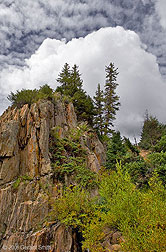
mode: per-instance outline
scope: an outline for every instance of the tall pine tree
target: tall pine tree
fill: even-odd
[[[104,112],[105,116],[104,125],[104,132],[105,134],[110,133],[112,132],[113,122],[113,120],[115,120],[116,113],[119,109],[120,104],[119,100],[119,96],[116,93],[116,89],[118,85],[117,81],[118,69],[117,67],[116,69],[113,63],[111,63],[105,68],[106,74],[106,78],[104,96]]]
[[[68,87],[66,91],[66,95],[70,95],[68,96],[73,97],[75,93],[81,90],[82,90],[83,80],[81,79],[81,75],[79,71],[79,67],[75,64],[72,68],[70,76],[70,85],[68,85]]]
[[[81,75],[79,71],[79,67],[75,64],[72,68],[71,75],[71,79],[72,83],[77,89],[81,89],[83,84],[83,80],[81,79]]]
[[[64,94],[65,94],[70,86],[71,82],[71,72],[70,67],[68,63],[65,63],[65,64],[62,70],[59,74],[57,81],[58,82],[62,85],[56,89],[58,90],[55,91],[58,91]]]
[[[94,100],[94,114],[95,112],[94,119],[94,126],[99,134],[102,136],[103,135],[104,125],[103,119],[104,107],[104,97],[103,90],[101,90],[100,84],[98,84],[97,89],[95,93]]]

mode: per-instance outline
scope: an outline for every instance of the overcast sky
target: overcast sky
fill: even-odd
[[[120,130],[122,134],[130,137],[139,136],[145,110],[148,109],[150,113],[157,116],[162,122],[166,122],[165,110],[166,104],[165,94],[166,90],[166,0],[81,0],[34,0],[2,0],[0,6],[0,114],[7,106],[6,96],[12,91],[24,88],[35,88],[47,83],[53,88],[57,86],[56,79],[65,61],[72,65],[76,63],[80,68],[84,82],[84,87],[89,94],[93,96],[99,82],[104,86],[105,76],[105,66],[112,62],[119,68],[119,73],[118,80],[119,86],[117,91],[120,96],[121,106],[116,122],[116,128]]]

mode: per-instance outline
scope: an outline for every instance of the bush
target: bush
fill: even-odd
[[[11,92],[9,96],[8,94],[8,99],[12,104],[12,105],[17,107],[19,108],[26,104],[30,105],[37,101],[41,99],[52,99],[53,95],[53,90],[46,84],[47,85],[43,85],[39,90],[35,89],[33,90],[27,89],[23,89],[20,91],[17,90],[16,93]]]
[[[19,108],[26,104],[30,105],[35,101],[38,91],[36,89],[32,90],[26,89],[28,90],[23,89],[20,91],[17,90],[16,93],[11,92],[9,96],[8,94],[8,97],[7,97],[10,102],[12,102],[12,106],[13,105]]]
[[[51,156],[52,167],[53,167],[56,178],[57,178],[66,184],[65,180],[72,177],[72,181],[75,183],[79,183],[81,187],[82,186],[87,188],[96,186],[97,180],[96,182],[97,176],[97,174],[89,169],[87,166],[86,157],[86,151],[82,146],[80,143],[81,139],[81,137],[87,128],[87,124],[81,124],[77,129],[71,130],[70,130],[68,134],[69,135],[64,138],[60,138],[58,134],[58,128],[55,128],[52,133],[51,131],[49,148],[52,158]]]
[[[109,227],[118,229],[122,233],[124,237],[125,241],[122,245],[124,252],[132,251],[137,252],[162,252],[166,251],[166,234],[165,230],[166,226],[166,220],[165,216],[166,206],[166,192],[156,174],[152,177],[149,184],[150,188],[146,192],[142,192],[137,189],[132,183],[130,177],[127,173],[123,174],[121,169],[119,166],[117,172],[112,172],[109,176],[105,177],[101,183],[100,194],[102,198],[103,206],[105,212],[102,216],[102,221]]]
[[[48,98],[52,99],[53,95],[53,89],[51,88],[46,84],[44,85],[39,88],[39,89],[37,93],[36,100],[36,101],[40,99],[50,99]]]
[[[104,252],[105,248],[103,243],[106,234],[104,232],[105,228],[109,228],[111,230],[117,230],[121,232],[124,238],[124,242],[121,245],[124,252],[132,251],[137,252],[166,252],[166,234],[165,230],[166,226],[166,220],[165,216],[166,208],[166,191],[155,172],[149,183],[149,189],[143,192],[136,188],[136,187],[132,182],[128,173],[123,173],[121,167],[117,164],[117,171],[106,172],[101,176],[99,192],[98,198],[92,198],[86,190],[79,187],[72,187],[68,188],[64,191],[62,196],[58,199],[53,200],[53,210],[51,213],[52,219],[56,218],[68,226],[79,229],[82,233],[83,237],[83,251],[89,250],[93,252]]]
[[[66,224],[66,226],[75,228],[79,228],[79,231],[82,231],[87,223],[91,220],[95,213],[95,205],[88,192],[83,189],[79,188],[81,187],[73,186],[75,187],[67,187],[65,191],[63,191],[63,195],[59,198],[54,200],[52,205],[53,209],[50,214],[51,218],[57,218],[62,223]]]
[[[160,153],[153,153],[148,156],[148,165],[151,170],[152,171],[153,171],[157,172],[159,177],[165,186],[166,182],[166,152],[161,151]]]
[[[153,150],[157,152],[162,152],[160,151],[166,152],[166,135],[162,136],[161,138],[156,144],[153,149]]]
[[[127,163],[123,166],[123,170],[128,172],[130,174],[132,182],[133,182],[137,185],[141,186],[142,188],[142,186],[147,184],[147,180],[146,175],[147,177],[148,170],[147,166],[144,160],[140,159],[138,161],[134,161],[129,163]]]

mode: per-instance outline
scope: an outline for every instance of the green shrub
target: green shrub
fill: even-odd
[[[98,197],[92,198],[88,192],[80,187],[80,186],[67,188],[59,199],[53,199],[51,217],[60,221],[70,227],[77,228],[83,235],[82,247],[84,252],[88,249],[93,252],[104,252],[105,248],[103,244],[106,235],[104,231],[107,227],[111,230],[119,230],[122,234],[124,238],[124,242],[121,245],[124,252],[132,251],[137,252],[166,252],[166,234],[165,230],[166,226],[166,219],[165,215],[166,209],[166,191],[155,172],[149,183],[149,188],[145,191],[140,191],[132,182],[128,173],[124,173],[119,165],[117,165],[117,171],[112,171],[106,172],[101,175],[99,193]]]
[[[23,89],[20,91],[17,90],[16,93],[11,92],[9,96],[8,94],[8,97],[7,97],[10,102],[12,102],[12,106],[13,105],[20,108],[21,107],[26,104],[30,105],[34,102],[37,95],[37,91],[36,89],[32,90],[26,89],[28,90]]]
[[[162,136],[161,138],[154,147],[153,150],[157,152],[162,152],[160,151],[166,152],[166,135]]]
[[[138,185],[142,187],[142,186],[147,184],[147,180],[148,178],[146,177],[148,173],[148,168],[145,161],[141,159],[140,160],[127,163],[123,166],[123,170],[128,172],[130,174],[132,182],[133,182]]]
[[[50,141],[49,149],[52,157],[51,158],[52,166],[54,170],[55,175],[58,180],[60,180],[65,183],[67,177],[72,177],[72,181],[80,184],[80,186],[87,187],[93,187],[96,185],[97,181],[97,174],[89,169],[87,166],[86,159],[86,151],[82,146],[80,143],[81,139],[81,137],[87,128],[87,124],[81,124],[77,129],[73,129],[69,131],[68,135],[64,138],[60,138],[58,132],[59,132],[59,128],[54,128],[50,136]]]
[[[51,88],[46,84],[42,86],[41,86],[38,91],[37,93],[36,100],[37,101],[41,99],[52,99],[53,95],[53,89]]]
[[[13,182],[13,187],[14,189],[18,189],[19,185],[20,187],[21,182],[30,181],[34,180],[33,179],[33,178],[26,174],[25,175],[18,177],[14,183]]]
[[[17,178],[17,180],[13,183],[12,187],[13,185],[13,189],[16,189],[14,190],[18,189],[18,188],[21,183],[21,178]]]
[[[165,186],[166,182],[166,152],[161,151],[160,153],[156,152],[157,153],[153,153],[149,155],[148,156],[148,164],[150,170],[151,168],[151,171],[155,171],[157,172],[159,177]]]
[[[68,226],[75,228],[79,228],[80,231],[82,231],[87,223],[91,220],[94,215],[95,211],[95,205],[92,200],[89,193],[83,189],[79,188],[81,187],[73,186],[75,187],[69,187],[64,191],[62,196],[60,198],[53,200],[53,204],[52,205],[53,209],[50,214],[50,215],[52,219],[56,218],[60,221]]]
[[[117,162],[121,162],[123,165],[127,163],[136,161],[140,160],[139,153],[139,151],[136,146],[132,145],[129,139],[126,138],[122,139],[119,131],[113,133],[107,144],[106,161],[106,168],[109,169],[115,170],[116,168],[116,164]]]
[[[37,101],[41,99],[52,99],[53,95],[53,90],[46,84],[39,88],[39,90],[35,89],[33,90],[27,89],[23,89],[20,91],[17,90],[16,93],[11,92],[9,96],[8,94],[8,99],[12,104],[12,105],[17,107],[19,108],[26,104],[30,105]]]
[[[166,226],[166,219],[165,215],[166,207],[166,192],[160,181],[155,174],[151,179],[149,184],[150,188],[146,192],[142,192],[137,189],[132,183],[129,174],[123,174],[119,167],[117,172],[111,172],[110,176],[106,177],[102,180],[100,190],[100,194],[102,198],[103,203],[104,213],[101,218],[104,223],[112,228],[116,228],[123,234],[125,241],[122,245],[124,252],[132,251],[137,252],[164,252],[166,249],[166,232],[164,231]]]

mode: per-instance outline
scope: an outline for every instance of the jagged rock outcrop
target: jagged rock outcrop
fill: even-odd
[[[59,252],[80,251],[79,243],[77,240],[77,235],[72,229],[67,229],[58,223],[53,223],[47,227],[43,226],[45,219],[48,215],[50,208],[48,198],[50,194],[54,194],[56,185],[53,179],[53,172],[50,159],[49,144],[49,137],[51,129],[55,127],[59,127],[59,131],[60,137],[64,137],[69,130],[77,128],[77,120],[72,103],[65,104],[60,96],[54,101],[43,100],[33,104],[31,106],[25,105],[20,109],[9,107],[0,118],[0,251],[54,251]],[[82,138],[82,143],[87,151],[87,166],[97,173],[105,159],[105,155],[103,146],[93,131],[90,137],[88,131]]]

